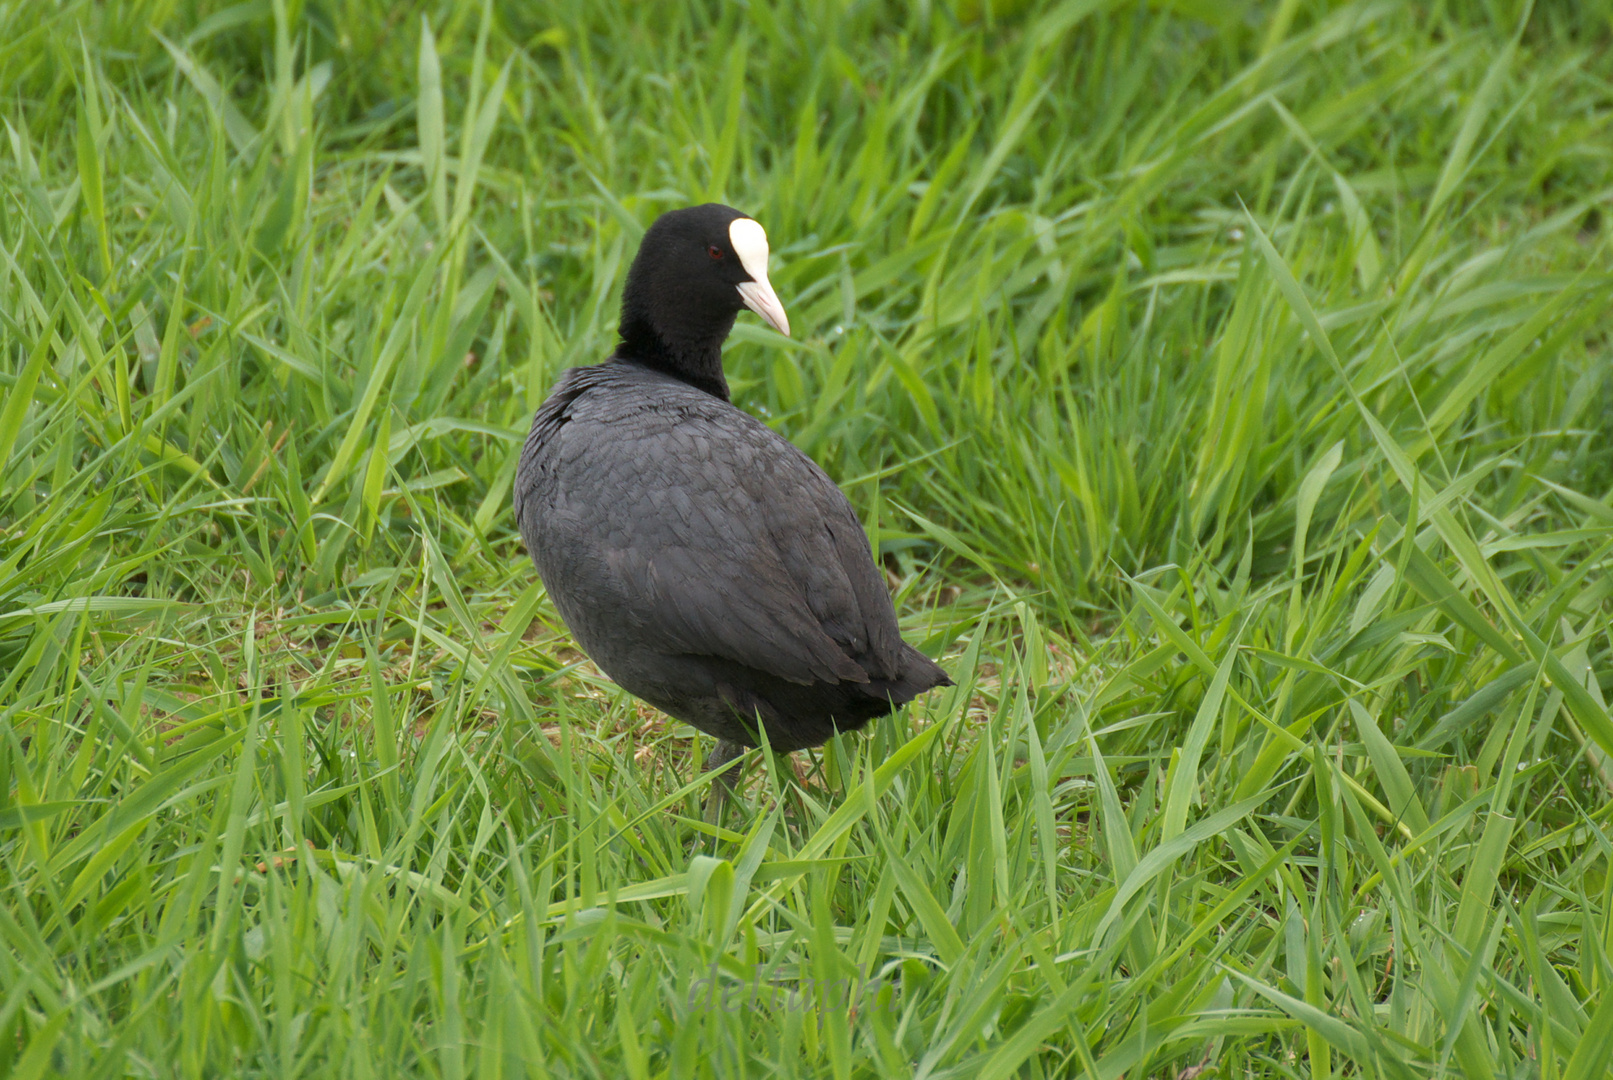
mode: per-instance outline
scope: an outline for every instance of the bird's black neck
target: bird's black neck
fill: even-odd
[[[690,335],[690,340],[671,341],[644,319],[630,316],[623,319],[620,330],[622,340],[615,353],[615,359],[639,364],[683,381],[724,401],[731,400],[722,365],[721,347],[733,323],[733,317],[715,334]]]

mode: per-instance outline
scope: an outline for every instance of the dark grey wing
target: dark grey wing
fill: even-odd
[[[875,678],[895,678],[903,649],[898,622],[884,581],[873,559],[866,533],[843,493],[813,462],[793,446],[779,438],[780,447],[795,461],[785,464],[785,452],[772,459],[783,475],[798,485],[795,497],[773,501],[761,490],[757,501],[764,507],[775,542],[821,629]]]
[[[577,607],[578,622],[590,621],[583,604],[615,611],[645,645],[667,653],[717,656],[803,685],[818,681],[866,681],[895,674],[902,650],[893,608],[870,554],[866,537],[843,494],[812,462],[770,429],[724,403],[636,409],[625,415],[591,417],[586,396],[575,403],[570,421],[556,433],[554,484],[543,521],[535,528],[541,570],[546,549],[567,553],[588,549],[585,572],[566,575],[584,581],[588,594],[561,605]]]

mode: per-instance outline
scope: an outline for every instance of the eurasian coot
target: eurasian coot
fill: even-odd
[[[782,753],[816,745],[951,681],[939,666],[901,639],[896,614],[860,523],[842,492],[813,461],[765,425],[730,403],[720,349],[743,305],[787,336],[789,321],[767,278],[768,246],[762,225],[726,205],[709,204],[665,213],[647,231],[625,281],[618,347],[605,362],[566,370],[535,418],[515,476],[514,505],[522,536],[556,608],[583,649],[610,677],[634,695],[719,740],[705,767],[715,769],[756,745],[759,720],[773,749]],[[718,805],[738,765],[721,776]]]

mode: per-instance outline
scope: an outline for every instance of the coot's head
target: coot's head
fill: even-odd
[[[782,334],[789,335],[788,318],[767,277],[769,250],[765,231],[757,221],[727,206],[713,203],[664,213],[647,231],[627,276],[623,299],[619,356],[655,367],[727,397],[720,365],[720,348],[742,306],[753,310]]]

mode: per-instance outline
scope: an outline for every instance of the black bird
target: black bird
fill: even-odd
[[[518,466],[513,499],[521,534],[552,600],[582,649],[617,683],[643,700],[719,740],[705,767],[715,770],[756,745],[759,720],[774,751],[787,752],[819,744],[951,681],[939,666],[903,640],[892,604],[859,521],[842,492],[812,460],[768,427],[730,403],[720,350],[743,306],[788,336],[788,319],[767,278],[768,246],[762,225],[728,206],[709,204],[665,213],[647,231],[625,281],[618,345],[606,362],[567,370],[536,414]],[[737,777],[738,764],[721,775],[715,810]]]

